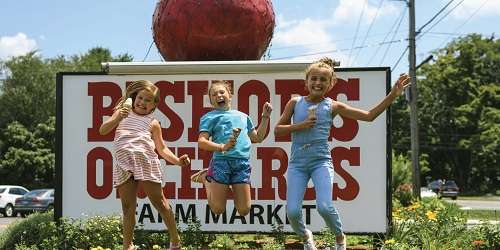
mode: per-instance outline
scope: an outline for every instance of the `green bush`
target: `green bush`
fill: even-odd
[[[402,206],[398,204],[393,204],[393,225],[387,239],[383,243],[384,249],[497,249],[500,239],[500,232],[497,225],[485,225],[468,229],[466,223],[467,219],[465,213],[454,204],[449,203],[436,199],[424,199],[424,200],[412,203],[408,206]]]
[[[225,234],[218,236],[214,241],[209,244],[209,248],[212,249],[221,249],[228,250],[235,249],[235,242],[229,235]]]
[[[393,192],[393,197],[398,200],[398,202],[404,206],[406,206],[410,205],[413,199],[412,189],[412,185],[408,183],[406,183],[397,187],[394,193]]]

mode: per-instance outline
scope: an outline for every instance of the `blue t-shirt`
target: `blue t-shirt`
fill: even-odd
[[[248,135],[249,132],[255,129],[251,120],[248,115],[237,110],[221,110],[215,109],[202,116],[200,123],[200,132],[208,132],[212,138],[213,143],[225,144],[232,135],[232,128],[240,128],[241,130],[235,146],[223,154],[222,152],[214,152],[213,157],[215,159],[231,158],[248,159],[250,158],[250,153],[251,141]]]

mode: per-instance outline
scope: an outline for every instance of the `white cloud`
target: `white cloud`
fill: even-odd
[[[357,23],[362,11],[363,11],[362,19],[362,23],[366,24],[370,23],[375,16],[377,14],[377,18],[382,16],[389,15],[393,14],[397,12],[397,8],[391,3],[384,3],[378,11],[378,15],[377,10],[380,0],[376,2],[371,2],[367,0],[340,0],[338,6],[334,9],[333,14],[332,20],[334,24],[338,25],[343,24],[353,24]]]
[[[454,18],[460,19],[464,19],[468,18],[476,11],[481,8],[475,15],[475,17],[482,16],[496,16],[500,15],[500,1],[496,0],[466,0],[460,4],[451,14]],[[447,2],[448,0],[444,1]]]
[[[278,47],[293,47],[300,48],[302,52],[290,56],[296,59],[316,59],[323,56],[338,57],[337,53],[335,52],[336,46],[331,36],[327,30],[329,24],[323,20],[313,20],[308,18],[298,21],[289,21],[286,23],[293,23],[293,25],[289,25],[284,27],[278,26],[279,27],[273,38],[273,44]],[[291,52],[294,49],[290,49]],[[327,52],[329,51],[335,51],[333,52]]]
[[[0,59],[5,59],[16,56],[20,56],[25,54],[36,49],[37,47],[36,41],[27,37],[25,33],[19,33],[14,36],[6,36],[0,37]]]

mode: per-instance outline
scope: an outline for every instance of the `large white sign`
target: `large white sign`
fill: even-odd
[[[58,74],[57,95],[57,144],[57,196],[56,215],[73,218],[97,215],[121,214],[121,206],[116,190],[112,185],[112,171],[114,163],[112,141],[115,133],[103,136],[98,133],[99,127],[112,113],[113,107],[124,92],[127,83],[141,79],[151,80],[161,90],[161,99],[154,115],[162,123],[164,140],[176,155],[189,154],[192,160],[191,166],[183,168],[162,161],[164,175],[163,192],[174,209],[181,228],[185,228],[189,218],[196,218],[201,222],[203,231],[252,232],[271,232],[272,224],[285,223],[285,231],[292,231],[286,219],[286,173],[291,144],[289,136],[276,138],[272,132],[286,103],[292,96],[305,94],[303,70],[291,71],[273,70],[272,66],[264,72],[249,72],[244,64],[234,65],[232,72],[211,74],[203,73],[153,74],[106,74],[64,73]],[[270,101],[273,106],[269,131],[263,143],[254,144],[251,153],[252,175],[251,174],[253,207],[247,216],[240,216],[233,207],[232,200],[228,201],[226,212],[218,217],[210,212],[202,185],[190,182],[190,176],[197,171],[208,166],[211,154],[197,148],[199,118],[211,109],[206,91],[211,80],[227,80],[233,83],[234,93],[232,107],[248,114],[257,126],[263,103]],[[389,218],[388,208],[390,200],[387,174],[390,168],[387,136],[388,120],[384,111],[375,121],[368,123],[339,117],[335,117],[330,140],[335,172],[333,196],[334,203],[339,211],[346,232],[386,232]],[[328,96],[353,106],[368,109],[380,101],[386,94],[390,85],[388,68],[365,68],[361,69],[338,69],[339,80]],[[159,230],[164,228],[161,218],[145,195],[140,190],[136,212],[137,223],[148,229]],[[304,198],[303,211],[307,226],[314,231],[320,231],[326,226],[316,209],[314,189],[311,182]],[[203,62],[198,66],[203,69]]]

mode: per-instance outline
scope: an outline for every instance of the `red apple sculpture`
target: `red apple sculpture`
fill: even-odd
[[[153,34],[156,45],[164,59],[168,61],[248,60],[259,60],[264,53],[271,40],[275,24],[275,18],[272,6],[271,0],[160,0],[157,4],[153,17]]]

